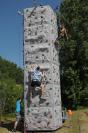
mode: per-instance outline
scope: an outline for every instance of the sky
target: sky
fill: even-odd
[[[0,0],[0,55],[1,57],[14,63],[18,65],[16,66],[23,67],[23,18],[22,16],[18,14],[18,10],[22,11],[24,8],[28,8],[33,6],[33,0]],[[50,5],[54,10],[58,5],[59,3],[60,5],[60,0],[36,0],[38,6],[39,4],[46,5]]]

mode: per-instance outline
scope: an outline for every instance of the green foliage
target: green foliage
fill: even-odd
[[[15,112],[15,106],[17,98],[23,95],[23,72],[21,68],[17,68],[17,66],[15,64],[11,63],[10,62],[5,60],[0,57],[0,112],[1,110],[0,114],[5,113],[11,113]]]
[[[6,60],[1,58],[0,56],[0,78],[9,78],[9,77],[15,80],[17,84],[23,84],[23,70],[21,68],[17,67],[17,65]]]
[[[78,104],[82,104],[82,99],[88,97],[88,1],[78,0],[64,0],[62,4],[61,3],[60,12],[58,18],[62,22],[64,23],[67,30],[69,40],[68,38],[67,42],[65,39],[61,39],[60,42],[61,46],[60,50],[61,74],[61,81],[62,97],[63,103],[69,106],[70,103],[71,105],[75,103]]]

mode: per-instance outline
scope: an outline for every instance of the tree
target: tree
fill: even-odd
[[[15,64],[8,61],[4,59],[3,60],[0,56],[0,116],[2,116],[2,114],[7,113],[11,113],[15,112],[15,103],[18,97],[22,96],[23,94],[23,73],[22,69],[17,67]]]
[[[68,40],[62,39],[60,41],[61,46],[60,51],[61,72],[61,83],[62,95],[63,103],[65,104],[69,104],[71,100],[71,106],[74,102],[74,101],[78,104],[82,104],[81,99],[85,97],[84,96],[86,97],[86,93],[88,94],[88,55],[88,16],[88,3],[87,1],[79,0],[64,0],[60,8],[60,15],[58,18],[60,19],[61,23],[63,22],[67,30],[68,38],[69,38]]]
[[[5,108],[6,98],[6,86],[4,82],[3,84],[0,80],[0,121],[1,123],[1,118]]]
[[[21,68],[17,67],[17,65],[11,62],[6,60],[1,57],[0,58],[0,78],[9,78],[9,77],[15,80],[17,84],[23,84],[23,70]]]

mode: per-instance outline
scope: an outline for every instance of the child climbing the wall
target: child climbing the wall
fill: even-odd
[[[68,40],[68,36],[67,31],[64,24],[62,23],[58,28],[58,38],[57,36],[56,40],[54,44],[59,45],[59,39],[63,39]]]
[[[35,87],[39,87],[39,98],[41,101],[41,97],[43,93],[44,88],[44,84],[42,84],[43,75],[41,71],[39,66],[37,67],[33,70],[31,72],[31,85],[30,98],[31,103],[32,101],[32,92],[34,88],[35,90]]]
[[[60,28],[59,39],[64,38],[66,38],[67,41],[68,39],[67,31],[63,23],[60,25]]]

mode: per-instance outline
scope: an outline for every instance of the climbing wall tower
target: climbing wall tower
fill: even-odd
[[[50,130],[56,130],[56,129],[61,127],[62,125],[62,117],[61,102],[60,83],[60,77],[58,52],[58,48],[55,44],[56,39],[58,35],[57,30],[57,23],[56,14],[55,14],[50,6],[37,6],[39,7],[28,8],[24,9],[24,94],[25,116],[25,120],[24,127],[25,125],[25,130],[31,131]],[[44,84],[45,84],[41,100],[39,97],[39,88],[34,88],[33,93],[33,98],[31,103],[30,100],[30,93],[29,91],[31,87],[30,84],[31,83],[30,78],[30,74],[32,69],[37,67],[35,66],[40,66],[41,70],[45,71],[44,76]]]

